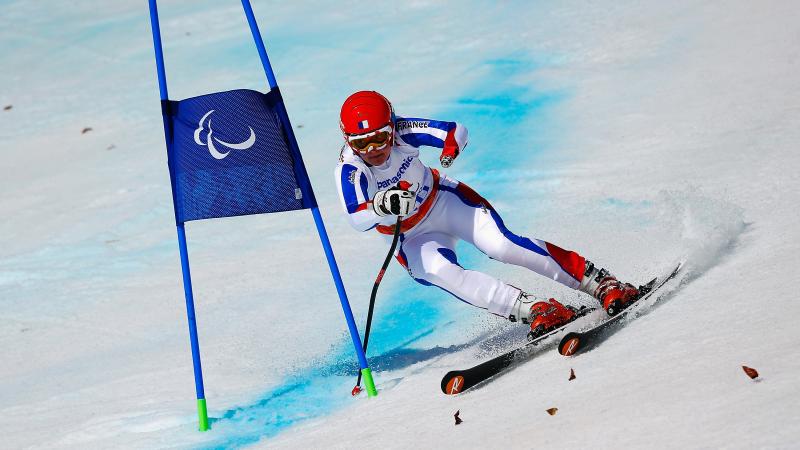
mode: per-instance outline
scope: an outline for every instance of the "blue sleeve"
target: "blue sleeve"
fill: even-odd
[[[451,122],[420,118],[398,118],[396,121],[396,132],[399,138],[405,143],[416,148],[423,146],[427,146],[439,148],[445,148],[445,146],[455,146],[458,150],[462,149],[466,146],[467,136],[466,128],[462,125],[456,122]]]
[[[369,204],[367,175],[362,169],[350,164],[345,163],[337,165],[336,172],[336,180],[341,204],[344,210],[347,214],[348,222],[356,229],[360,231],[366,231],[376,226],[380,218],[372,209]]]

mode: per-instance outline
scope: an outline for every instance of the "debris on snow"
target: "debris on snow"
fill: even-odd
[[[14,106],[10,104],[3,107],[4,111],[7,111],[12,109],[13,107]]]
[[[462,423],[464,421],[459,417],[460,411],[461,410],[457,410],[454,415],[455,423],[455,425],[458,425]]]
[[[558,410],[559,409],[554,407],[546,410],[547,413],[552,416],[556,414]]]
[[[574,370],[574,369],[571,368],[570,371],[570,375],[568,379],[570,381],[574,380],[576,377]]]
[[[752,379],[756,379],[759,375],[759,374],[756,369],[751,368],[743,365],[742,368],[747,375],[748,376]]]
[[[90,127],[84,127],[81,132],[81,134],[85,134],[90,131],[92,131],[92,128]]]

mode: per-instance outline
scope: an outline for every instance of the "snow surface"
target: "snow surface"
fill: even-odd
[[[3,448],[138,448],[275,446],[280,448],[539,447],[564,448],[797,448],[800,437],[800,370],[797,286],[800,151],[800,9],[794,1],[424,2],[254,3],[359,323],[363,323],[372,280],[387,247],[380,237],[351,231],[338,208],[331,176],[340,140],[336,119],[341,101],[355,89],[378,89],[393,100],[398,112],[461,121],[471,129],[471,145],[448,172],[490,198],[511,229],[572,248],[630,281],[644,280],[682,258],[690,260],[687,274],[671,294],[592,351],[568,360],[551,350],[463,396],[447,397],[438,390],[441,376],[450,369],[469,366],[524,338],[525,330],[462,304],[436,289],[418,286],[393,265],[381,289],[370,353],[381,395],[351,398],[355,360],[338,303],[308,211],[197,222],[187,224],[211,432],[197,433],[191,363],[147,10],[144,1],[86,2],[4,2],[0,19],[0,107],[0,155],[0,236],[0,434]],[[171,99],[236,88],[267,89],[239,2],[183,0],[160,4]],[[532,291],[577,304],[591,302],[518,268],[497,264],[465,246],[459,259]],[[762,375],[754,382],[740,370],[744,363]],[[465,422],[454,427],[455,410]],[[433,165],[436,151],[423,157]]]

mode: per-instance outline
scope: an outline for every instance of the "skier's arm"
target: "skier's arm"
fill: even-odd
[[[449,167],[453,161],[467,145],[468,139],[468,134],[465,126],[456,122],[449,122],[418,118],[398,118],[396,122],[397,134],[403,142],[414,147],[427,146],[441,148],[440,161],[443,167]]]
[[[351,164],[344,163],[337,166],[336,171],[336,180],[340,201],[347,215],[348,221],[357,231],[366,231],[371,229],[377,225],[382,218],[374,211],[368,196],[368,181],[367,176],[363,170]]]

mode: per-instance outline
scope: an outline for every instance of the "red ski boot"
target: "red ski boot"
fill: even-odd
[[[537,299],[522,291],[512,308],[512,313],[509,318],[512,321],[516,321],[518,316],[521,322],[530,325],[531,330],[528,334],[528,338],[532,340],[545,334],[575,319],[577,315],[577,311],[573,308],[562,304],[556,300],[552,298],[547,301],[534,301]]]
[[[591,295],[599,301],[610,317],[617,314],[639,298],[639,289],[628,283],[623,283],[619,281],[605,269],[597,269],[592,263],[587,260],[585,273],[578,289]]]
[[[552,330],[566,324],[575,319],[577,312],[571,307],[565,306],[556,300],[552,298],[547,302],[542,301],[534,303],[530,310],[530,324],[531,330],[528,334],[528,338],[532,340],[543,335]]]

